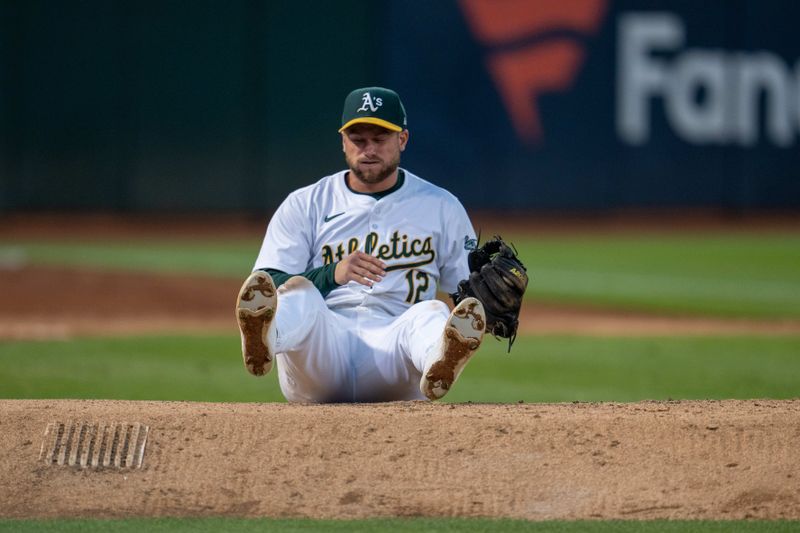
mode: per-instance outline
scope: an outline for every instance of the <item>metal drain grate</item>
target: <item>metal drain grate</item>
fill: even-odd
[[[96,423],[70,422],[66,423],[52,422],[46,427],[39,458],[47,465],[64,465],[97,468],[142,468],[143,458],[149,427],[140,423]]]

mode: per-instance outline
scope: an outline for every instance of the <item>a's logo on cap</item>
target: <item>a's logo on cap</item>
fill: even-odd
[[[362,97],[362,106],[355,111],[359,112],[366,111],[375,112],[378,108],[382,106],[382,98],[375,98],[373,104],[373,100],[369,92],[365,92]]]

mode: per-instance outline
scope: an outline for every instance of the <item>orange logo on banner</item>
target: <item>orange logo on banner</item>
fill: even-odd
[[[487,67],[495,83],[520,140],[532,144],[539,143],[544,137],[536,99],[543,93],[563,91],[569,88],[583,62],[585,54],[583,44],[572,38],[559,35],[530,45],[490,53]],[[590,34],[596,32],[606,11],[608,0],[460,0],[462,10],[473,34],[482,43],[492,47],[515,44],[547,32],[569,31]]]

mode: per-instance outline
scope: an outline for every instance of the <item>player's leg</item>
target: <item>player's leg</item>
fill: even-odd
[[[355,401],[365,402],[426,399],[419,390],[419,382],[425,362],[425,354],[440,335],[449,314],[448,306],[440,301],[427,301],[416,304],[397,317],[371,318],[368,313],[355,315],[354,325],[358,333],[357,345],[352,353],[355,372]],[[416,354],[416,361],[411,357],[410,353]]]
[[[352,368],[350,362],[350,352],[352,341],[351,329],[344,318],[330,311],[318,289],[306,278],[295,276],[283,284],[277,291],[279,303],[275,319],[276,333],[274,349],[276,350],[279,382],[283,394],[290,402],[312,402],[319,403],[343,401],[352,401]]]
[[[351,376],[348,354],[348,329],[340,324],[341,318],[330,312],[319,292],[309,280],[298,276],[291,278],[276,290],[269,273],[258,271],[250,275],[240,291],[237,308],[245,365],[250,372],[259,376],[269,372],[273,361],[277,359],[280,385],[284,396],[290,401],[329,401],[343,390],[348,390]]]
[[[463,300],[455,307],[448,317],[438,341],[428,354],[419,385],[420,391],[428,398],[434,400],[442,398],[447,393],[458,378],[469,360],[479,347],[483,339],[486,321],[485,312],[481,303],[477,299],[469,297]]]
[[[374,328],[363,339],[369,344],[367,353],[372,355],[373,361],[358,361],[356,385],[362,401],[385,399],[405,400],[410,399],[437,399],[443,397],[456,380],[482,341],[485,319],[482,306],[473,298],[457,306],[451,313],[447,305],[437,300],[421,302],[413,306],[386,326]]]
[[[240,289],[237,299],[236,311],[242,343],[242,353],[245,366],[250,373],[257,376],[265,375],[270,371],[274,357],[271,339],[275,333],[273,325],[277,304],[276,289],[272,279],[266,272],[256,271],[247,278]]]

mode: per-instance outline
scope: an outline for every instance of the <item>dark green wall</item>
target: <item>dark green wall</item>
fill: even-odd
[[[0,119],[2,123],[0,208],[45,209],[262,209],[274,207],[287,192],[343,165],[337,131],[342,98],[355,86],[376,83],[375,10],[363,10],[363,3],[350,0],[333,2],[251,1],[39,1],[0,2]]]

